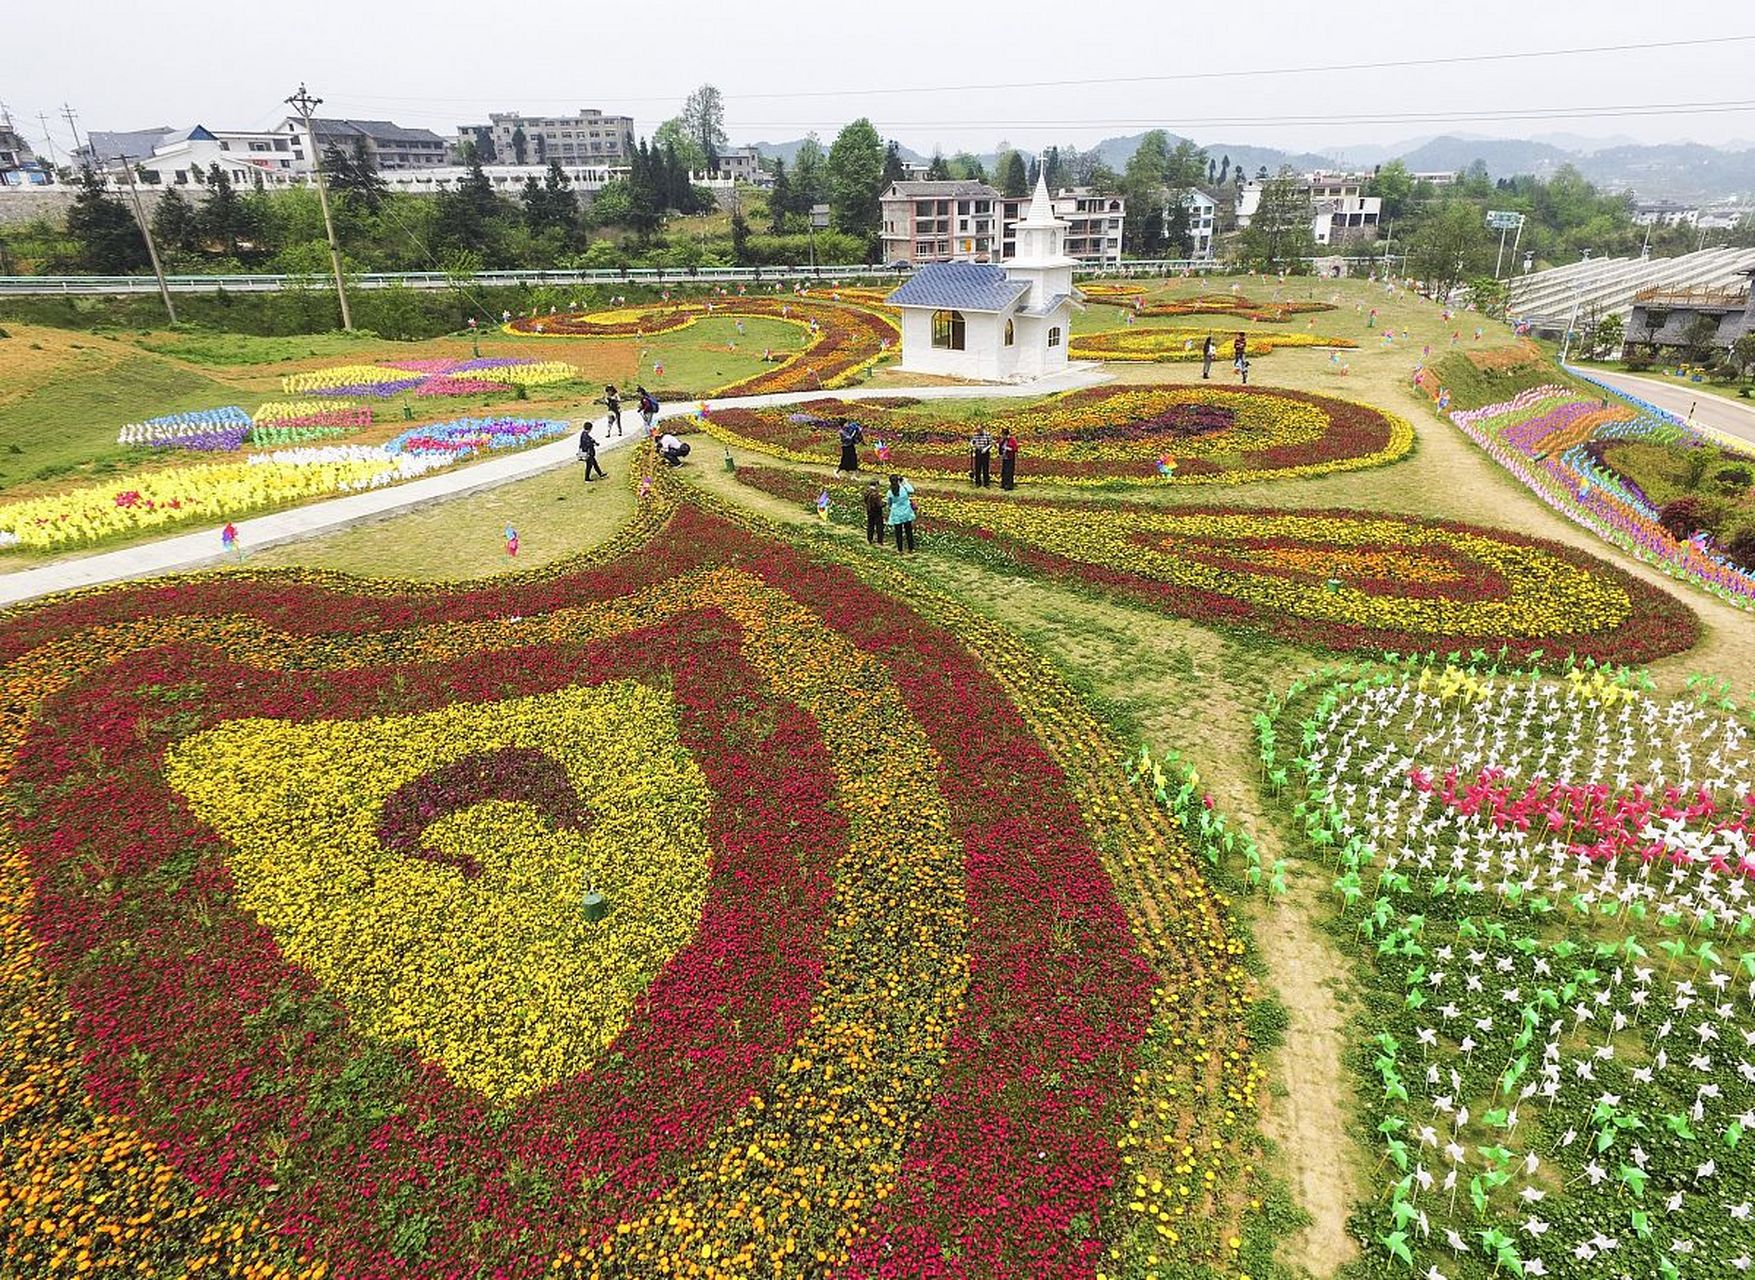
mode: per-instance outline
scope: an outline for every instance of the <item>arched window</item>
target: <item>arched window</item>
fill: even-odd
[[[956,310],[935,310],[932,315],[932,344],[935,349],[965,350],[965,319],[962,313]]]
[[[1005,321],[1004,332],[1004,345],[1009,346],[1013,345],[1015,340],[1015,325],[1013,320],[1009,318]]]
[[[1056,326],[1050,328],[1048,332],[1047,344],[1049,348],[1054,348],[1060,346],[1061,342],[1061,331],[1060,327]]]

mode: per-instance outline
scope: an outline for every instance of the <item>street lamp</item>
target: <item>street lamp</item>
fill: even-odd
[[[326,194],[326,187],[312,123],[312,110],[324,101],[309,94],[302,81],[297,92],[284,100],[300,114],[306,128],[307,144],[313,167],[321,211],[325,226],[343,327],[347,332],[352,330],[351,316],[342,276],[341,256]]]

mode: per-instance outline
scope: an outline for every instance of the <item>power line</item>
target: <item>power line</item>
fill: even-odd
[[[1324,74],[1571,57],[1722,45],[1755,41],[1755,33],[1747,34],[1581,47],[1334,64],[1169,73],[1137,76],[1108,76],[1072,79],[901,87],[843,88],[831,90],[734,93],[739,100],[781,100],[932,93],[1146,84],[1293,75]],[[493,103],[503,101],[507,95],[446,98],[356,94],[349,97],[362,101],[400,102]],[[672,102],[678,95],[613,97],[608,100],[618,103]],[[571,102],[576,94],[536,99],[536,101]]]

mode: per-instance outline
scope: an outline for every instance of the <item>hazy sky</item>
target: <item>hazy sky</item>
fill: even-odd
[[[701,0],[488,3],[453,0],[303,0],[289,6],[231,0],[67,0],[20,4],[8,13],[0,101],[38,145],[45,111],[58,149],[71,141],[58,109],[71,102],[82,128],[269,127],[286,113],[281,101],[304,78],[329,114],[392,119],[447,135],[494,109],[562,112],[590,106],[633,115],[642,134],[676,112],[691,87],[708,80],[723,90],[732,141],[787,140],[813,128],[826,136],[858,114],[916,150],[987,150],[1001,138],[1030,149],[1164,127],[1199,140],[1333,150],[1453,132],[1513,137],[1561,134],[1755,145],[1755,7],[1746,0],[1476,0],[1454,5],[1433,0],[1334,7],[1270,0],[1248,5],[1170,4],[1145,0],[1005,0],[992,4],[895,0],[718,3]],[[1561,57],[1313,72],[1290,69],[1615,45],[1636,49]],[[1661,42],[1730,36],[1751,40],[1663,49]],[[1722,110],[1654,113],[1652,107],[1723,106]],[[1549,111],[1549,118],[1458,118]]]

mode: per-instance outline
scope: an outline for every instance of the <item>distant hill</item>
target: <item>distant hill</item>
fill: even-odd
[[[1600,187],[1637,192],[1642,197],[1705,201],[1755,197],[1755,146],[1712,147],[1694,143],[1634,144],[1621,139],[1555,134],[1526,140],[1449,135],[1406,140],[1392,145],[1354,145],[1323,153],[1283,150],[1251,144],[1216,142],[1200,144],[1215,162],[1229,156],[1233,165],[1252,177],[1264,167],[1272,174],[1285,164],[1298,171],[1328,168],[1367,168],[1398,158],[1412,171],[1460,173],[1479,159],[1494,178],[1530,175],[1547,178],[1567,164]],[[1141,133],[1104,139],[1092,148],[1111,168],[1122,172],[1145,134]],[[762,155],[793,161],[802,139],[756,145]],[[931,157],[904,146],[900,154],[913,163],[926,163]],[[989,153],[980,157],[991,172],[994,158]],[[1182,139],[1171,133],[1172,146]]]

